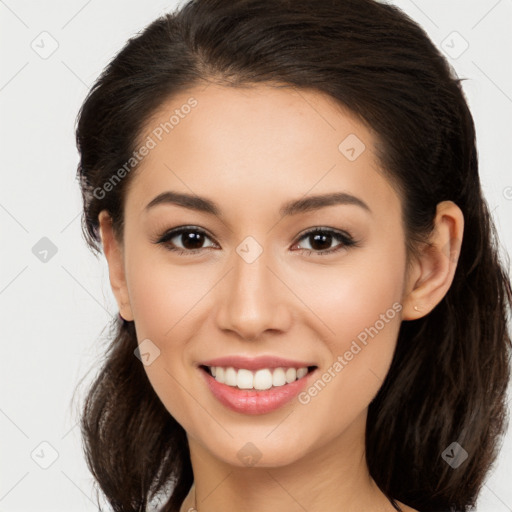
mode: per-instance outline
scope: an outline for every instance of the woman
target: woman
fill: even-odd
[[[76,138],[81,157],[78,171],[84,202],[83,229],[91,248],[104,251],[120,317],[104,364],[86,399],[81,423],[88,464],[103,493],[115,511],[141,511],[159,503],[162,511],[280,510],[409,511],[466,511],[475,503],[505,427],[510,348],[506,319],[512,300],[511,282],[498,256],[498,239],[479,182],[474,125],[458,79],[422,29],[397,8],[370,0],[197,0],[157,20],[126,44],[94,85],[79,113]]]

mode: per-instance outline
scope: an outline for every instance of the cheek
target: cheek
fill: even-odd
[[[213,285],[212,271],[205,265],[177,265],[161,251],[153,248],[148,250],[140,249],[133,251],[127,264],[127,279],[132,310],[136,319],[137,331],[140,336],[148,337],[152,336],[162,341],[173,338],[177,340],[187,336],[186,330],[193,324],[194,316],[200,310],[198,302],[206,295]]]
[[[186,429],[193,431],[194,425],[204,421],[195,401],[190,399],[190,393],[197,396],[197,391],[190,387],[195,372],[187,358],[187,346],[194,336],[197,325],[197,315],[200,310],[198,302],[212,286],[207,270],[199,270],[200,266],[173,265],[161,252],[154,249],[137,248],[132,251],[127,259],[127,280],[132,310],[134,315],[138,342],[148,339],[158,347],[158,355],[151,364],[143,366],[152,387],[169,413]]]
[[[367,406],[382,384],[391,363],[401,322],[403,276],[405,269],[405,256],[393,249],[394,244],[381,245],[382,250],[354,253],[347,264],[336,268],[319,268],[313,274],[303,278],[303,282],[307,289],[308,305],[317,315],[315,325],[311,324],[312,331],[325,333],[323,340],[328,349],[328,360],[323,361],[325,367],[317,386],[303,400],[317,403],[313,408],[334,403],[342,405],[345,410],[357,411]]]
[[[389,244],[380,246],[381,250],[357,249],[340,264],[336,266],[322,266],[292,278],[302,283],[297,288],[302,290],[308,307],[317,314],[317,319],[324,324],[323,330],[333,349],[345,351],[352,340],[362,333],[360,338],[364,338],[365,329],[369,329],[376,324],[379,331],[388,331],[387,325],[399,322],[397,309],[401,309],[400,305],[405,267],[405,258]],[[387,327],[383,330],[382,320]]]

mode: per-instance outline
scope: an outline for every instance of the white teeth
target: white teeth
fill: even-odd
[[[246,369],[240,369],[237,373],[237,377],[236,384],[238,388],[243,389],[253,389],[253,379],[254,377],[252,372]]]
[[[308,373],[308,369],[304,367],[303,368],[299,368],[297,371],[297,378],[299,379],[303,377]]]
[[[283,368],[276,368],[273,373],[272,376],[272,385],[276,387],[281,386],[286,384],[286,382],[285,373]]]
[[[285,374],[286,382],[289,383],[290,383],[296,380],[297,375],[296,370],[295,368],[287,368]]]
[[[254,389],[259,390],[264,390],[272,388],[272,372],[268,369],[260,369],[255,372],[254,376],[253,385]]]
[[[308,372],[308,367],[294,368],[289,368],[261,369],[254,372],[247,369],[239,369],[238,371],[232,367],[209,367],[213,376],[218,382],[241,389],[247,389],[266,390],[271,388],[272,386],[277,387],[290,383],[305,376]]]
[[[224,383],[231,386],[236,386],[237,384],[237,373],[233,367],[229,367],[225,369],[224,376]]]

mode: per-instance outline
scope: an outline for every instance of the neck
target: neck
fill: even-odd
[[[341,509],[345,512],[355,512],[361,510],[391,512],[395,510],[389,501],[376,485],[369,473],[365,458],[364,439],[366,412],[345,432],[340,436],[307,451],[306,455],[286,465],[262,467],[255,466],[249,467],[229,464],[219,459],[193,438],[188,437],[195,482],[179,512],[188,512],[193,507],[199,512],[219,512],[227,510],[243,510],[247,512],[255,512],[263,510],[278,510],[285,512],[302,509],[311,512],[322,512]]]

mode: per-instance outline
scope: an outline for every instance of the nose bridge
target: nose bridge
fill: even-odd
[[[270,278],[271,273],[268,268],[269,263],[268,251],[264,251],[257,246],[250,242],[243,242],[236,250],[237,255],[234,258],[234,271],[232,277],[232,291],[233,295],[237,295],[242,294],[248,296],[238,298],[257,298],[266,290],[270,293]]]
[[[233,267],[225,282],[226,289],[223,294],[224,299],[221,305],[218,319],[219,327],[235,331],[241,336],[249,339],[258,337],[262,332],[268,329],[278,330],[286,328],[286,324],[289,319],[286,311],[282,285],[269,268],[274,268],[271,250],[263,247],[254,237],[248,236],[236,247],[232,262]]]
[[[265,304],[270,304],[273,300],[272,296],[275,290],[271,282],[272,274],[267,267],[272,264],[270,256],[270,249],[264,248],[253,236],[248,236],[237,246],[233,260],[234,269],[230,285],[230,296],[234,299],[235,304],[239,304],[244,308],[251,306],[260,308]]]

